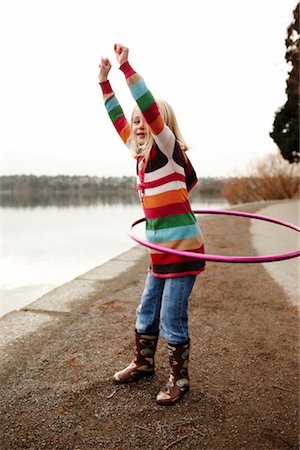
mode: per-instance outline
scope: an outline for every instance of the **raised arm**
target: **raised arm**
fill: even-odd
[[[114,48],[117,61],[120,65],[120,69],[124,74],[131,93],[143,115],[145,120],[151,131],[155,140],[161,151],[163,151],[171,156],[173,151],[175,141],[175,137],[173,133],[166,125],[156,103],[152,94],[146,85],[143,79],[131,66],[128,61],[129,50],[121,44],[115,44]]]
[[[111,68],[111,62],[106,58],[102,58],[99,67],[100,69],[98,79],[102,90],[105,107],[112,122],[116,130],[125,144],[130,148],[130,128],[129,124],[119,103],[108,79],[108,75]]]

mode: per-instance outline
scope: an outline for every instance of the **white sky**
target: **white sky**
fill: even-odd
[[[129,47],[131,64],[144,78],[153,95],[169,101],[175,110],[183,136],[192,148],[188,154],[200,176],[227,176],[244,174],[252,162],[277,149],[269,136],[275,111],[286,102],[285,90],[288,68],[285,62],[285,38],[297,0],[69,0],[0,0],[0,142],[2,174],[73,175],[121,176],[135,174],[135,164],[111,125],[104,108],[97,77],[100,56],[108,56],[113,64],[111,83],[129,119],[134,104],[123,77],[114,58],[113,42],[120,42]]]

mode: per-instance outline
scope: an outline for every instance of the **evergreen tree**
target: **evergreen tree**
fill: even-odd
[[[293,12],[294,19],[287,30],[287,37],[285,41],[287,50],[285,56],[287,63],[291,65],[291,69],[288,74],[287,85],[286,89],[287,99],[286,103],[276,112],[273,124],[273,129],[270,135],[274,141],[278,146],[283,157],[291,163],[295,162],[299,163],[300,158],[299,141],[299,12],[300,4],[299,2]]]

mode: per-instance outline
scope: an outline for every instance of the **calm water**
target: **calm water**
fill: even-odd
[[[18,309],[25,306],[56,287],[103,263],[137,244],[127,236],[127,229],[134,220],[143,216],[140,205],[135,203],[119,202],[113,203],[103,203],[86,206],[59,207],[55,206],[28,208],[2,207],[2,249],[1,272],[2,282],[0,312],[0,316],[14,309]],[[192,201],[193,209],[215,209],[227,207],[227,203],[222,200]]]

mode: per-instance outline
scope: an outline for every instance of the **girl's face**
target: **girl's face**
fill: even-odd
[[[149,136],[149,132],[148,127],[142,115],[141,111],[137,108],[136,108],[133,113],[132,120],[132,133],[138,145],[143,146],[146,141],[146,140]]]

